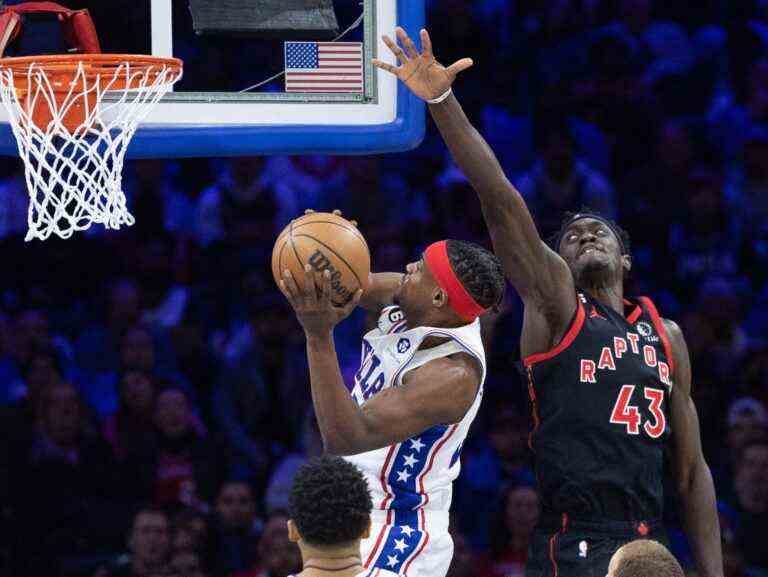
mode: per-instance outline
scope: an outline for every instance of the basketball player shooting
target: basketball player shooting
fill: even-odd
[[[472,66],[472,59],[462,59],[446,69],[435,60],[429,35],[421,30],[422,53],[402,29],[397,30],[399,45],[387,37],[383,39],[399,60],[399,67],[375,60],[375,65],[396,75],[414,94],[429,103],[430,112],[454,158],[478,194],[496,253],[500,258],[506,275],[525,304],[521,349],[533,412],[534,427],[531,437],[544,512],[532,544],[526,571],[527,577],[605,575],[612,552],[625,543],[640,537],[662,538],[664,454],[669,444],[687,534],[702,577],[722,577],[723,571],[718,518],[711,474],[702,454],[698,418],[691,396],[691,369],[687,347],[679,326],[660,317],[650,299],[628,300],[622,283],[632,264],[628,235],[616,224],[595,213],[567,215],[552,247],[543,242],[521,195],[507,179],[491,149],[466,117],[451,88],[457,74]]]
[[[365,295],[360,290],[344,308],[331,303],[331,276],[328,270],[320,275],[307,265],[300,286],[287,269],[279,285],[295,311],[306,336],[313,403],[326,450],[331,454],[342,455],[363,470],[373,497],[371,537],[362,541],[362,558],[367,569],[378,568],[413,577],[441,577],[447,574],[453,554],[453,543],[448,531],[453,480],[459,475],[461,447],[482,401],[486,364],[478,317],[501,301],[505,285],[501,264],[494,255],[476,245],[451,239],[430,245],[419,261],[408,265],[405,274],[373,274]],[[376,327],[364,336],[361,365],[351,395],[342,378],[333,339],[333,328],[351,313],[357,304],[381,313]]]

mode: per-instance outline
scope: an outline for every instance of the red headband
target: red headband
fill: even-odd
[[[451,266],[447,252],[447,241],[440,241],[429,246],[424,253],[424,260],[429,269],[439,286],[447,293],[449,306],[464,320],[472,322],[487,310],[480,306],[466,290],[457,277]]]

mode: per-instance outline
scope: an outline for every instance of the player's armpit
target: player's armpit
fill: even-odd
[[[408,373],[402,385],[385,389],[362,406],[364,427],[361,436],[356,441],[355,453],[369,451],[403,441],[419,434],[433,426],[457,423],[463,418],[476,398],[481,378],[481,369],[472,357],[463,353],[449,357],[436,359]]]
[[[365,309],[376,312],[393,303],[394,296],[399,288],[404,275],[401,273],[371,273],[368,289],[364,293],[358,305]]]

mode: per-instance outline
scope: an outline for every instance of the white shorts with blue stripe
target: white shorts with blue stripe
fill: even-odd
[[[386,511],[374,510],[372,516],[371,538],[362,541],[361,546],[362,559],[366,568],[379,568],[409,577],[445,577],[450,567],[453,555],[453,541],[448,531],[448,513],[440,511],[435,512],[413,511]]]

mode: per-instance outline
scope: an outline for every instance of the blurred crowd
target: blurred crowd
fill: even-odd
[[[283,226],[306,208],[344,211],[367,235],[376,271],[400,271],[433,239],[457,238],[490,245],[475,194],[452,163],[432,125],[424,144],[412,153],[380,157],[287,157],[128,162],[123,179],[137,225],[117,233],[93,229],[71,240],[24,244],[27,200],[22,165],[14,158],[0,163],[0,439],[0,575],[93,576],[282,577],[299,568],[298,551],[288,542],[285,521],[288,487],[297,467],[323,450],[311,406],[302,332],[270,276],[271,245]],[[563,211],[589,206],[617,219],[631,233],[634,262],[627,293],[654,297],[662,313],[682,325],[692,357],[693,389],[707,459],[716,478],[727,577],[768,575],[768,553],[761,530],[768,524],[768,115],[768,2],[764,0],[703,0],[699,2],[631,0],[429,0],[429,24],[438,58],[445,63],[470,55],[477,64],[458,81],[455,92],[526,199],[544,236],[556,231]],[[526,392],[516,372],[522,305],[512,292],[500,313],[485,320],[484,333],[490,361],[486,400],[462,456],[462,475],[455,487],[453,533],[457,549],[450,577],[520,577],[540,509],[527,444],[529,422]],[[360,337],[373,320],[359,310],[335,332],[342,368],[349,383],[357,368]],[[667,510],[670,546],[685,565],[691,562],[670,483]]]

